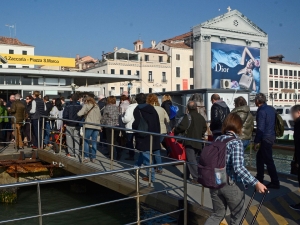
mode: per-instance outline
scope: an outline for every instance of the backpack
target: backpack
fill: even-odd
[[[191,125],[192,119],[190,114],[186,114],[188,118],[188,122],[189,121],[187,129],[182,133],[177,134],[178,137],[184,137],[182,138],[186,137],[188,129],[189,129]],[[176,127],[179,126],[179,125],[182,121],[184,117],[185,116],[181,116],[176,125]],[[178,139],[177,142],[182,143],[184,143],[184,140]]]
[[[180,109],[176,106],[172,105],[170,107],[170,113],[169,118],[172,119],[176,117],[177,113],[179,110]]]
[[[275,123],[275,131],[276,137],[282,137],[284,134],[284,122],[281,116],[276,112]]]
[[[148,132],[148,124],[144,118],[143,117],[141,113],[141,111],[139,111],[140,115],[140,123],[139,121],[138,129],[139,131],[143,131]],[[139,133],[140,138],[141,137],[145,137],[149,135],[144,133],[143,133]]]
[[[198,166],[198,182],[204,186],[204,187],[212,189],[218,189],[222,188],[225,184],[220,184],[222,185],[217,184],[217,180],[216,176],[215,169],[221,169],[225,168],[225,172],[226,170],[226,161],[227,147],[227,143],[237,138],[235,137],[231,137],[233,138],[227,138],[227,139],[223,141],[219,140],[213,142],[209,145],[204,147],[201,153]]]

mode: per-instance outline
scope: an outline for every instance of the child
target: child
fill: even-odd
[[[296,105],[291,108],[291,115],[294,121],[294,141],[295,149],[294,158],[296,162],[298,165],[298,176],[299,188],[300,186],[300,166],[299,168],[300,162],[300,105]],[[290,209],[291,208],[295,210],[300,211],[300,203],[294,205],[290,205]]]

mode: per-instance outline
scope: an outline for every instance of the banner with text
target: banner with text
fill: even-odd
[[[212,43],[211,45],[212,57],[211,61],[212,83],[212,88],[218,89],[225,86],[232,89],[247,89],[257,94],[260,90],[260,49],[256,48],[234,45],[219,43]]]
[[[28,55],[24,55],[8,54],[0,53],[0,55],[6,59],[8,64],[16,64],[33,65],[31,64],[38,65],[56,66],[67,67],[75,67],[75,58],[66,58],[60,57],[44,56]]]

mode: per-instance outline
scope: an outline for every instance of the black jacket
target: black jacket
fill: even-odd
[[[133,122],[132,127],[134,130],[138,130],[138,128],[140,120],[140,113],[148,125],[148,130],[149,132],[158,133],[160,134],[160,124],[159,117],[156,110],[155,109],[152,105],[146,104],[139,104],[135,109],[133,113],[135,121]],[[136,148],[141,151],[150,151],[150,134],[145,137],[141,137],[140,135],[136,134]],[[161,146],[160,145],[160,137],[158,136],[153,136],[153,146],[152,150],[154,151],[156,150],[160,150]]]
[[[164,101],[161,105],[162,109],[163,107],[169,116],[170,116],[171,112],[170,111],[170,107],[172,106],[172,102],[169,100]]]
[[[103,110],[102,110],[106,105],[106,99],[102,99],[98,101],[98,105],[101,112],[101,115],[103,115]]]
[[[82,106],[81,107],[80,102],[75,102],[71,101],[70,103],[65,106],[63,113],[63,119],[78,121],[81,121],[82,119],[82,117],[77,116],[77,113],[81,110]],[[79,124],[75,122],[70,122],[66,121],[65,124],[69,126],[78,126]]]
[[[46,114],[44,101],[40,98],[38,97],[33,100],[34,101],[36,102],[36,109],[35,113],[32,114],[32,119],[39,119],[42,117],[40,116],[45,116]]]
[[[217,135],[221,135],[222,125],[225,119],[230,112],[229,108],[228,107],[224,101],[218,101],[214,103],[211,108],[211,119],[210,128],[213,134]]]
[[[295,121],[294,128],[294,137],[295,153],[295,159],[300,166],[300,118],[299,118]]]
[[[203,116],[196,111],[198,110],[191,110],[189,113],[191,117],[191,124],[189,128],[190,129],[187,129],[189,125],[189,120],[187,115],[185,115],[180,123],[180,124],[174,129],[175,135],[185,132],[187,130],[186,138],[190,138],[200,140],[203,138],[207,128],[206,122]],[[198,142],[186,141],[184,141],[184,145],[187,147],[191,147],[195,149],[201,150],[202,148],[202,143]]]

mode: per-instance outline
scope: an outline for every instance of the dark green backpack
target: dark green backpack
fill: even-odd
[[[275,125],[275,131],[276,137],[282,137],[284,134],[284,121],[280,115],[276,112]]]

